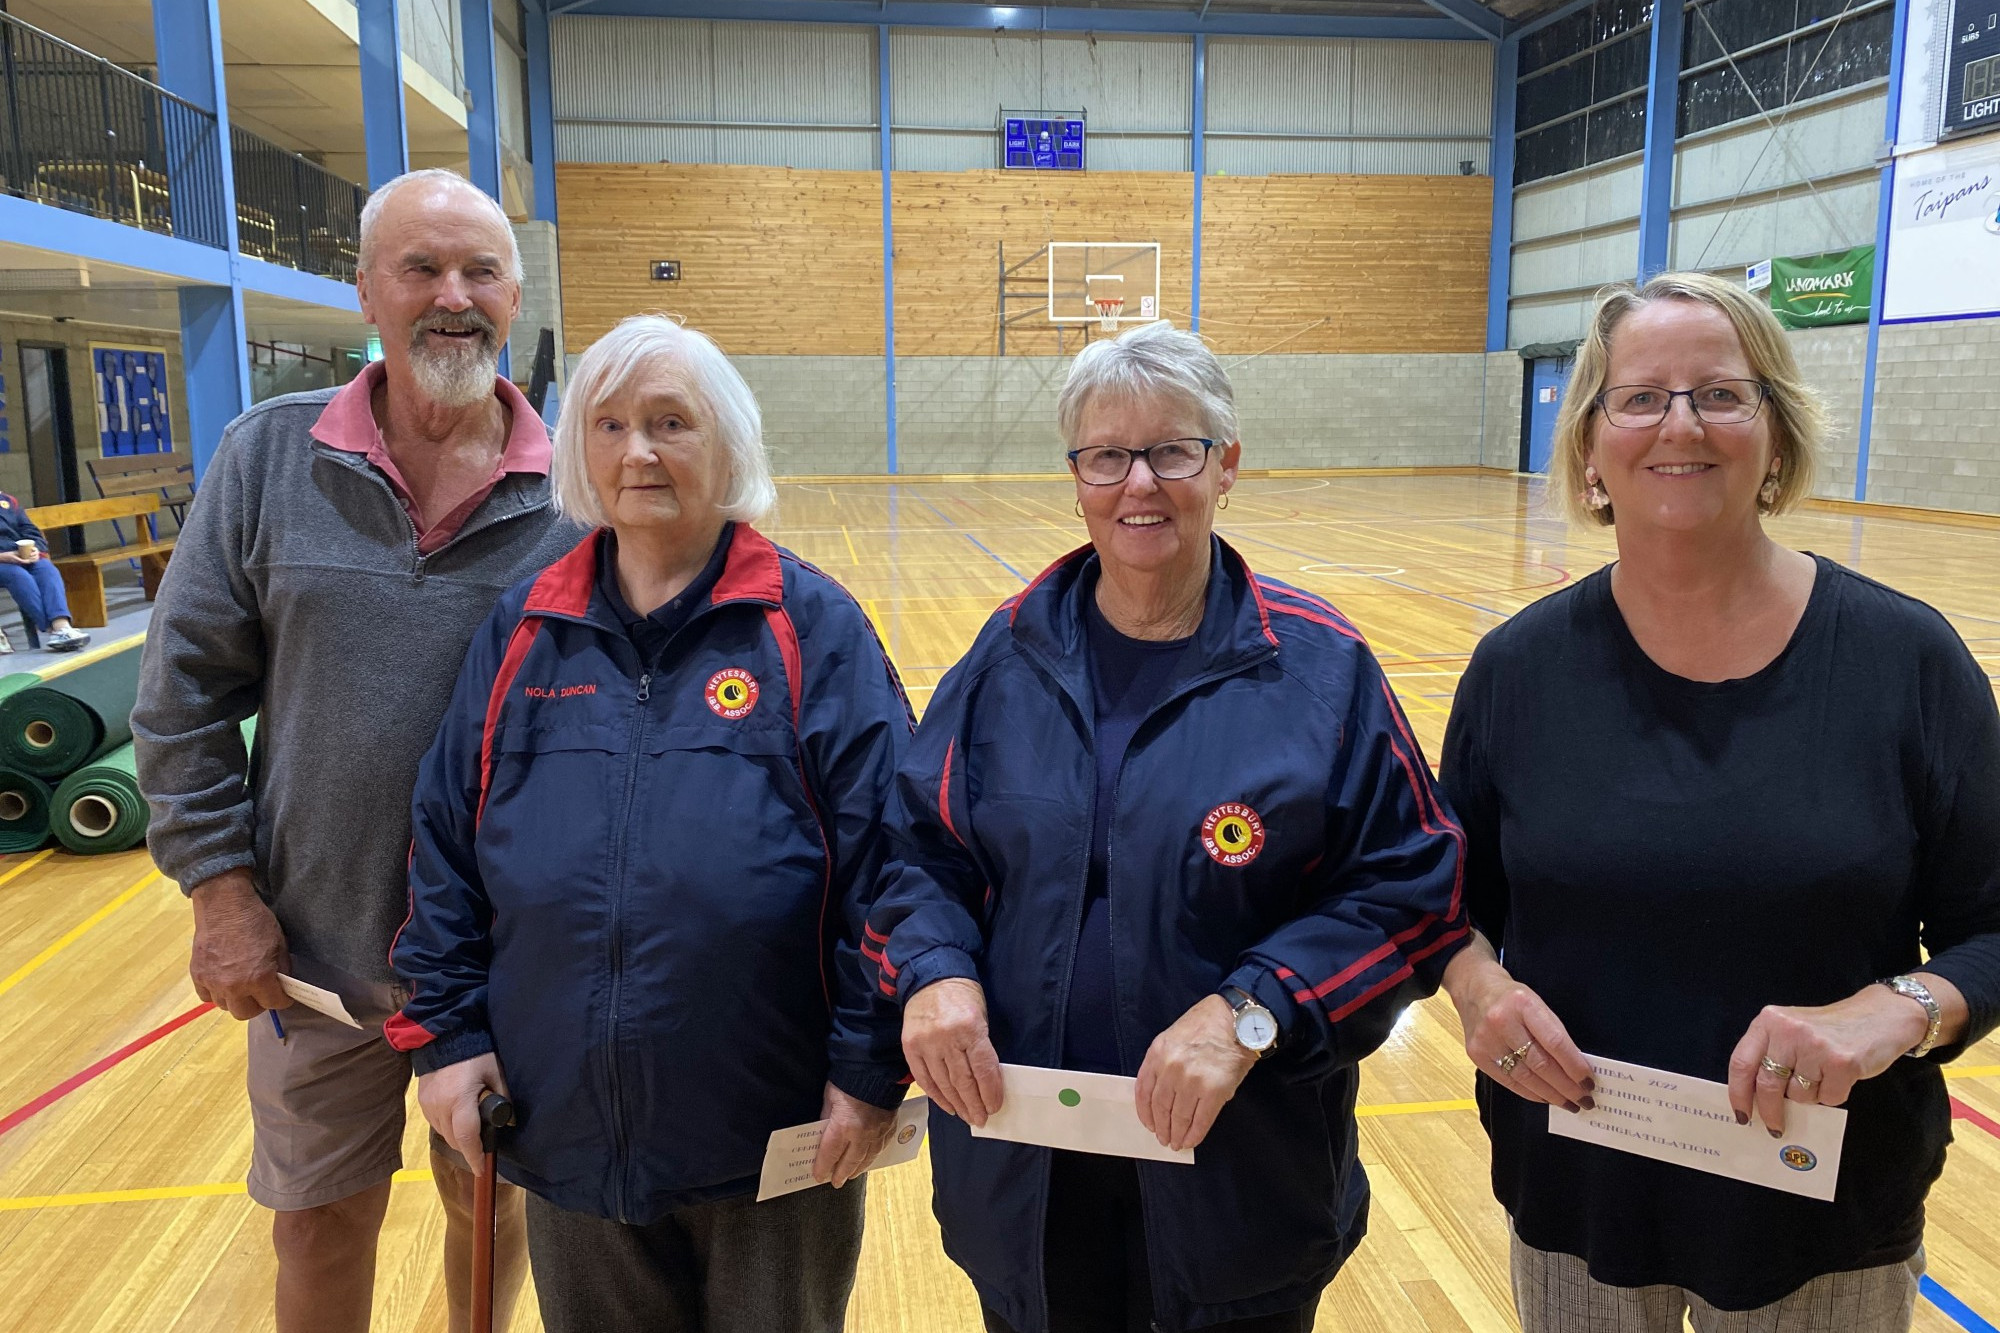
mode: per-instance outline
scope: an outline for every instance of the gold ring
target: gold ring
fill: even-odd
[[[1531,1040],[1518,1048],[1496,1059],[1496,1063],[1503,1072],[1510,1073],[1535,1043]]]
[[[1808,1079],[1799,1074],[1794,1074],[1793,1079],[1804,1089],[1809,1090],[1819,1084],[1823,1080],[1817,1079]]]
[[[1760,1062],[1763,1069],[1783,1079],[1791,1078],[1794,1073],[1793,1067],[1780,1064],[1767,1056],[1762,1058]]]

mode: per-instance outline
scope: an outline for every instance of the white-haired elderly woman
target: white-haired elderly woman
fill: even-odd
[[[863,947],[880,989],[903,1003],[903,1045],[918,1083],[955,1119],[932,1122],[935,1206],[948,1252],[974,1280],[990,1330],[1309,1330],[1320,1293],[1365,1231],[1368,1187],[1355,1150],[1356,1067],[1412,999],[1428,993],[1467,932],[1459,899],[1460,840],[1384,676],[1358,632],[1327,602],[1256,574],[1212,531],[1241,454],[1231,384],[1200,338],[1156,323],[1089,346],[1073,363],[1057,408],[1089,540],[999,609],[940,687],[900,773],[889,817],[895,848]],[[1193,1165],[1061,1151],[970,1135],[1004,1104],[1000,1062],[1135,1077],[1136,1116],[1164,1148],[1194,1150]]]
[[[1527,1333],[1666,1330],[1883,1333],[1909,1328],[1918,1288],[1925,1195],[1942,1168],[1951,1120],[1940,1065],[2000,1021],[2000,720],[1989,681],[1952,628],[1932,608],[1822,558],[1780,546],[1763,524],[1808,494],[1825,418],[1765,302],[1714,276],[1670,272],[1600,299],[1558,416],[1553,484],[1577,522],[1615,526],[1618,561],[1520,613],[1481,641],[1458,690],[1443,752],[1443,780],[1469,836],[1468,899],[1480,935],[1445,976],[1477,1068],[1496,1194],[1511,1217],[1514,1295]],[[1834,1197],[1826,1201],[1550,1133],[1550,1104],[1584,1110],[1607,1089],[1582,1054],[1726,1083],[1744,1145],[1799,1173],[1831,1169],[1785,1132],[1795,1104],[1848,1108]]]
[[[760,535],[751,524],[774,504],[756,402],[738,372],[708,338],[660,316],[626,319],[581,358],[556,428],[552,477],[558,506],[594,529],[571,554],[504,595],[473,646],[415,791],[410,917],[392,952],[412,995],[389,1034],[414,1056],[423,1113],[461,1152],[476,1152],[481,1089],[507,1091],[520,1123],[499,1140],[500,1173],[529,1190],[528,1244],[545,1326],[553,1333],[639,1328],[736,1333],[831,1333],[841,1327],[862,1236],[862,1189],[848,1185],[881,1147],[903,1088],[894,1017],[875,1015],[857,960],[865,911],[884,857],[881,812],[912,725],[903,691],[862,610],[837,584]],[[834,1186],[754,1204],[759,1168],[772,1131],[828,1118],[814,1173]]]

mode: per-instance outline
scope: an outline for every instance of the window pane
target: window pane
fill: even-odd
[[[1517,97],[1517,127],[1522,130],[1530,129],[1591,104],[1591,61],[1587,58],[1548,71],[1520,84]]]
[[[1587,9],[1571,15],[1524,39],[1520,56],[1520,67],[1523,74],[1540,69],[1556,61],[1586,49],[1592,44],[1594,25],[1592,12]]]
[[[1638,29],[1646,23],[1652,6],[1649,0],[1598,0],[1593,7],[1594,20],[1594,40],[1601,42]],[[1676,0],[1666,0],[1669,5]]]
[[[1519,185],[1581,167],[1584,163],[1584,118],[1579,117],[1521,137],[1517,142],[1515,183]]]
[[[1638,95],[1616,104],[1594,111],[1588,116],[1587,143],[1587,162],[1595,163],[1642,150],[1645,139],[1645,97]]]
[[[1712,26],[1714,38],[1719,38],[1723,50],[1737,52],[1792,31],[1795,26],[1796,6],[1793,0],[1709,0],[1690,14],[1694,31],[1708,37]],[[1712,48],[1707,58],[1712,59],[1718,54]]]
[[[1889,9],[1839,23],[1833,29],[1797,37],[1791,44],[1791,67],[1788,83],[1792,101],[1814,96],[1887,76],[1893,25],[1894,11]]]
[[[1601,49],[1595,53],[1595,73],[1591,96],[1593,101],[1601,101],[1646,85],[1650,59],[1649,29]]]

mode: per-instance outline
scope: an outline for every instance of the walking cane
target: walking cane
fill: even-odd
[[[496,1172],[494,1155],[496,1132],[515,1123],[514,1110],[510,1101],[501,1093],[487,1092],[481,1097],[479,1105],[481,1157],[475,1165],[471,1308],[471,1333],[493,1333],[494,1256],[496,1221]]]

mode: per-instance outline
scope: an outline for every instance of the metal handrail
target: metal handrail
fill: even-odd
[[[233,125],[231,140],[237,203],[239,246],[244,253],[287,266],[350,282],[354,279],[359,246],[359,215],[368,191],[299,154]]]

